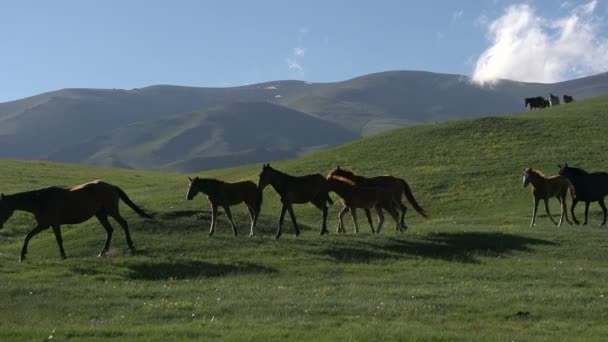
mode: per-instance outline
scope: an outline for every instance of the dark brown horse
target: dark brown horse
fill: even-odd
[[[540,96],[535,97],[525,98],[525,104],[524,108],[529,106],[531,111],[532,110],[538,108],[545,108],[550,107],[550,101]]]
[[[109,216],[119,223],[124,230],[128,246],[133,253],[135,249],[130,235],[127,222],[119,213],[119,200],[121,200],[142,217],[149,218],[153,217],[131,201],[124,191],[118,187],[102,181],[97,180],[67,189],[58,187],[51,187],[9,195],[2,195],[0,201],[0,229],[12,215],[15,210],[33,213],[38,224],[27,235],[21,253],[20,261],[25,260],[29,241],[34,236],[50,227],[53,229],[62,259],[66,257],[60,227],[64,224],[76,224],[84,222],[95,215],[106,231],[107,236],[104,246],[99,255],[103,256],[109,250],[113,229],[108,219]]]
[[[218,207],[221,206],[224,210],[230,221],[235,237],[237,234],[237,227],[234,222],[230,208],[230,206],[239,204],[244,202],[248,209],[251,221],[249,237],[255,236],[254,230],[260,211],[263,197],[261,191],[259,191],[255,183],[250,181],[245,181],[230,183],[214,179],[199,178],[197,177],[193,178],[187,177],[190,181],[186,199],[191,200],[200,192],[206,195],[211,205],[212,209],[211,226],[209,232],[209,236],[214,233],[217,222]]]
[[[574,188],[574,192],[571,210],[571,214],[574,221],[577,225],[579,222],[575,216],[574,211],[576,204],[580,201],[585,202],[585,218],[584,225],[588,224],[588,213],[590,202],[598,202],[603,211],[603,220],[602,225],[606,225],[607,215],[607,209],[603,199],[608,195],[608,173],[604,172],[599,172],[589,173],[582,169],[568,166],[566,163],[564,166],[558,165],[560,167],[559,174],[567,178],[572,184]]]
[[[289,212],[295,231],[297,237],[300,233],[296,220],[292,205],[295,204],[311,203],[323,212],[323,219],[321,231],[321,235],[329,233],[327,229],[327,216],[328,210],[327,203],[334,204],[328,193],[327,179],[319,174],[314,174],[302,176],[292,176],[279,171],[271,167],[270,164],[264,164],[259,177],[258,187],[260,191],[264,190],[266,186],[271,185],[280,196],[282,204],[282,208],[276,235],[276,239],[280,238],[282,231],[282,226],[286,211]]]
[[[570,103],[574,102],[574,98],[571,96],[567,95],[563,95],[563,102],[566,103]]]
[[[376,187],[365,187],[359,186],[349,179],[338,176],[330,176],[328,180],[329,189],[339,195],[344,206],[339,215],[339,221],[338,232],[345,232],[343,220],[343,216],[350,210],[355,227],[356,234],[359,230],[356,213],[356,208],[361,208],[365,210],[372,233],[376,232],[380,234],[384,221],[384,216],[382,210],[387,210],[395,222],[397,231],[403,231],[399,221],[399,216],[396,208],[400,206],[401,199],[400,195],[396,195],[393,191],[389,191],[385,189]],[[371,208],[375,209],[377,213],[379,221],[378,227],[375,232],[370,213]]]
[[[393,191],[396,196],[400,199],[404,196],[407,200],[420,215],[426,218],[429,216],[424,209],[419,205],[414,196],[408,183],[402,178],[391,176],[379,176],[369,178],[355,174],[351,171],[344,169],[338,166],[327,177],[337,176],[349,179],[357,185],[367,187],[378,187],[386,190]],[[399,208],[401,212],[401,217],[400,221],[401,225],[406,230],[408,227],[405,221],[405,216],[407,208],[401,200],[399,200]]]
[[[525,188],[528,184],[532,184],[532,191],[534,202],[532,220],[529,227],[535,226],[538,206],[541,199],[544,201],[546,213],[552,222],[559,227],[563,224],[564,217],[569,224],[571,223],[568,217],[566,199],[568,191],[572,189],[572,186],[569,180],[563,176],[556,176],[546,177],[540,170],[536,170],[531,168],[524,169],[523,180],[523,185]],[[560,203],[561,207],[561,214],[559,223],[555,221],[550,212],[548,202],[551,197],[556,197]]]

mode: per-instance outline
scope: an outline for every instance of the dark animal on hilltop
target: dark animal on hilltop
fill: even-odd
[[[571,96],[567,95],[563,95],[563,102],[566,103],[570,103],[574,102],[574,98]]]
[[[119,200],[121,200],[141,216],[147,218],[152,217],[129,199],[125,192],[118,187],[102,181],[97,180],[67,189],[58,187],[51,187],[9,195],[2,195],[0,199],[0,229],[12,215],[14,211],[24,211],[32,213],[38,223],[27,235],[21,253],[20,261],[25,260],[29,241],[34,236],[50,227],[53,229],[62,259],[66,257],[60,227],[64,224],[80,224],[95,215],[108,234],[104,246],[99,255],[104,256],[109,249],[113,231],[108,216],[117,221],[124,230],[128,247],[134,252],[135,248],[131,239],[127,222],[119,213]]]
[[[560,176],[556,176],[546,177],[540,170],[536,170],[531,168],[524,169],[523,180],[523,186],[525,187],[529,184],[531,184],[534,203],[532,219],[530,227],[536,226],[535,225],[538,207],[541,198],[544,202],[546,211],[548,216],[555,225],[560,226],[563,224],[564,217],[569,224],[571,223],[568,217],[566,199],[568,190],[572,190],[571,184],[566,177]],[[556,197],[560,203],[561,207],[561,215],[559,223],[555,221],[550,212],[548,202],[551,197]]]
[[[337,176],[328,176],[328,183],[329,189],[339,195],[344,206],[339,215],[339,221],[338,232],[345,232],[343,220],[343,216],[350,210],[355,227],[356,234],[359,230],[356,213],[356,208],[361,208],[365,210],[372,233],[377,232],[381,232],[384,221],[383,209],[387,211],[395,221],[397,231],[406,230],[400,226],[397,209],[401,201],[400,195],[396,195],[393,191],[387,190],[377,187],[367,187],[359,186],[349,179]],[[378,228],[375,232],[370,213],[371,207],[376,210],[379,220]]]
[[[538,96],[539,97],[535,97],[525,98],[525,106],[523,107],[530,107],[530,110],[537,109],[545,108],[549,106],[550,105],[548,100],[547,100],[542,97]]]
[[[556,106],[560,105],[560,101],[559,96],[553,95],[555,94],[550,93],[549,98],[550,106]]]
[[[200,192],[206,195],[212,207],[211,223],[209,235],[213,235],[217,223],[218,207],[221,206],[224,210],[231,224],[235,237],[237,234],[237,227],[234,222],[230,207],[244,202],[248,209],[251,221],[249,237],[255,236],[254,231],[259,215],[263,198],[255,183],[250,181],[244,181],[232,183],[224,182],[219,180],[194,177],[194,179],[188,177],[189,181],[189,185],[186,199],[191,200]]]
[[[608,195],[608,173],[604,172],[599,172],[589,173],[582,169],[568,166],[566,163],[564,166],[558,165],[560,169],[559,174],[569,179],[574,188],[574,192],[571,210],[572,217],[575,223],[579,225],[579,221],[576,218],[574,212],[575,207],[578,202],[581,201],[585,202],[585,220],[583,224],[588,224],[588,211],[590,202],[598,202],[603,211],[603,220],[602,225],[606,225],[607,215],[607,209],[603,199]]]
[[[326,178],[319,174],[314,174],[302,176],[292,176],[274,169],[268,164],[264,164],[259,177],[258,187],[260,191],[264,190],[266,186],[271,185],[281,198],[282,208],[276,235],[276,239],[280,238],[282,231],[282,226],[286,211],[289,212],[295,230],[296,236],[299,236],[300,232],[292,206],[294,204],[311,203],[322,211],[323,219],[321,231],[321,235],[329,233],[327,229],[327,216],[328,210],[327,203],[334,204],[329,195],[329,191]]]
[[[365,187],[378,187],[393,192],[399,200],[398,207],[401,212],[400,224],[406,230],[408,227],[405,221],[405,216],[407,208],[400,199],[404,196],[407,200],[420,215],[426,218],[429,217],[425,210],[421,207],[415,198],[408,183],[403,179],[398,177],[390,176],[365,177],[360,175],[357,175],[351,171],[337,166],[327,177],[337,176],[349,179],[357,185]]]

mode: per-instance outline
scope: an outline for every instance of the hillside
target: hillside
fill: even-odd
[[[543,214],[534,230],[528,227],[531,209],[530,190],[521,187],[522,168],[534,166],[554,175],[557,163],[564,162],[591,170],[608,170],[603,151],[607,150],[608,96],[543,111],[417,126],[392,131],[294,160],[272,163],[275,167],[293,174],[326,173],[338,164],[366,174],[392,174],[404,177],[431,218],[425,221],[411,210],[407,213],[410,230],[403,234],[394,233],[390,220],[382,235],[371,236],[364,221],[362,233],[354,237],[350,219],[346,218],[348,235],[334,234],[339,203],[330,208],[331,235],[319,238],[320,213],[310,205],[295,206],[296,216],[304,227],[302,236],[295,238],[288,218],[282,240],[272,240],[280,207],[272,188],[267,189],[257,238],[244,237],[248,219],[244,206],[234,208],[241,235],[234,238],[223,215],[213,239],[206,236],[209,223],[208,202],[201,197],[186,202],[186,177],[180,174],[105,168],[43,162],[0,160],[2,192],[11,193],[49,185],[72,185],[99,177],[122,187],[136,203],[158,213],[156,222],[144,222],[123,205],[139,253],[130,256],[121,230],[116,228],[109,258],[94,257],[103,244],[104,233],[96,221],[63,229],[68,260],[60,261],[52,232],[33,238],[27,263],[17,263],[23,237],[34,223],[30,215],[18,213],[0,231],[0,340],[67,339],[119,340],[165,339],[175,340],[228,339],[368,340],[373,339],[466,340],[597,340],[606,335],[606,250],[608,239],[605,229],[597,229],[599,207],[591,205],[591,226],[566,226],[556,229]],[[231,180],[256,179],[261,167],[257,164],[208,172],[199,174]],[[557,214],[557,202],[552,201],[552,211]]]
[[[65,89],[6,103],[0,103],[0,158],[39,159],[108,165],[130,168],[168,169],[186,171],[200,167],[213,168],[265,161],[271,158],[291,158],[301,152],[264,153],[270,147],[261,143],[250,146],[249,151],[226,149],[224,154],[203,152],[194,156],[191,150],[171,154],[171,160],[157,157],[155,147],[170,139],[189,140],[188,132],[178,129],[173,131],[161,124],[183,115],[181,127],[196,127],[204,113],[213,110],[232,114],[235,103],[253,103],[247,115],[258,117],[265,114],[266,106],[254,105],[263,102],[279,105],[285,118],[297,112],[318,120],[317,124],[305,127],[307,131],[294,127],[281,133],[289,140],[285,144],[296,146],[298,150],[308,151],[326,143],[318,144],[312,139],[304,146],[302,141],[289,141],[290,137],[305,133],[313,137],[318,127],[323,126],[328,136],[340,136],[334,143],[338,143],[386,130],[407,125],[517,112],[523,108],[523,97],[530,96],[567,93],[581,99],[608,93],[608,73],[555,84],[539,84],[503,81],[491,87],[481,87],[472,83],[465,76],[413,71],[396,71],[372,74],[341,82],[325,83],[313,83],[297,81],[276,81],[232,88],[207,88],[168,86],[154,86],[131,90],[109,89]],[[196,146],[219,144],[238,145],[240,141],[229,141],[227,136],[211,137],[202,136],[197,139]],[[134,137],[125,138],[126,127],[140,129]],[[116,150],[106,144],[108,140],[117,141]],[[125,150],[138,152],[124,154]]]

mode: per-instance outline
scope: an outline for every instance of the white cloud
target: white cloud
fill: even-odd
[[[292,57],[288,57],[286,60],[287,66],[288,64],[288,69],[301,72],[303,69],[302,65],[294,58]]]
[[[296,56],[303,56],[305,54],[306,50],[305,48],[298,47],[293,49],[293,55]]]
[[[478,58],[473,75],[475,81],[481,83],[491,82],[503,78],[534,82],[555,82],[574,77],[579,77],[608,70],[608,38],[600,35],[598,26],[604,18],[595,17],[593,14],[598,2],[594,0],[583,5],[572,8],[568,15],[555,19],[546,18],[536,14],[534,8],[526,4],[510,5],[503,15],[486,25],[491,44]]]
[[[459,10],[452,13],[452,22],[454,22],[462,18],[464,11],[463,10]]]

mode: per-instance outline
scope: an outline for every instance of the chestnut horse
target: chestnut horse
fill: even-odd
[[[210,237],[214,233],[217,222],[218,207],[221,206],[224,210],[231,224],[234,236],[237,236],[237,227],[234,222],[230,208],[230,206],[242,203],[244,202],[249,212],[251,221],[249,237],[255,236],[254,230],[260,211],[263,198],[255,183],[250,181],[245,181],[230,183],[214,179],[199,178],[197,177],[193,178],[187,177],[190,181],[187,194],[187,199],[191,200],[200,192],[206,195],[212,207],[211,225],[209,233]]]
[[[328,180],[329,189],[339,195],[344,206],[339,215],[339,221],[338,232],[345,232],[343,220],[343,216],[350,210],[353,220],[356,234],[359,230],[356,213],[356,208],[361,208],[365,210],[372,233],[376,232],[380,234],[384,221],[384,216],[382,212],[383,209],[387,211],[395,221],[397,231],[403,231],[399,221],[399,216],[396,207],[399,207],[400,201],[400,196],[396,195],[393,191],[388,191],[384,189],[376,187],[364,187],[356,185],[354,182],[346,178],[338,176],[330,176]],[[371,207],[376,210],[379,220],[378,228],[375,232],[370,213]]]
[[[541,171],[530,168],[525,168],[523,176],[523,185],[525,188],[528,184],[532,184],[532,193],[534,201],[533,214],[530,226],[531,227],[535,226],[538,206],[541,199],[544,201],[546,213],[552,222],[559,227],[563,224],[564,217],[569,224],[571,223],[568,217],[566,199],[568,190],[572,190],[572,185],[566,177],[558,175],[558,176],[545,177]],[[561,207],[561,214],[559,223],[555,221],[550,212],[548,202],[551,197],[556,197],[560,203]]]
[[[321,235],[329,233],[327,229],[327,216],[328,210],[327,203],[334,204],[328,194],[327,180],[321,174],[314,174],[302,176],[292,176],[274,169],[268,164],[264,164],[261,172],[259,176],[258,189],[262,192],[266,186],[271,185],[281,198],[282,206],[276,237],[277,240],[282,234],[282,226],[286,211],[289,212],[294,228],[297,237],[300,233],[296,220],[292,205],[295,204],[311,203],[323,212],[323,219],[321,231]]]
[[[602,225],[606,225],[607,215],[607,209],[603,199],[608,195],[608,173],[604,172],[597,172],[589,173],[582,169],[568,166],[566,163],[564,166],[558,165],[560,167],[559,174],[569,179],[574,188],[574,192],[571,210],[572,217],[575,223],[579,225],[579,221],[576,218],[574,212],[575,207],[578,202],[581,201],[585,202],[585,220],[583,224],[588,224],[588,213],[590,202],[598,202],[603,211],[603,220]]]
[[[414,196],[408,183],[402,178],[391,176],[380,176],[368,178],[363,176],[357,175],[350,171],[337,166],[327,177],[338,176],[351,180],[357,185],[367,187],[377,187],[391,191],[399,198],[399,202],[398,206],[401,212],[401,217],[400,221],[401,225],[404,229],[408,229],[408,226],[405,221],[405,216],[407,208],[400,199],[404,196],[417,212],[422,216],[426,218],[429,216],[424,209],[419,205]]]
[[[2,194],[0,201],[0,229],[12,215],[15,210],[24,211],[32,213],[38,223],[27,235],[21,253],[20,262],[26,259],[28,244],[31,238],[49,227],[53,229],[62,259],[66,257],[60,227],[64,224],[78,224],[86,221],[93,216],[97,217],[107,234],[104,246],[99,255],[104,256],[109,249],[113,231],[107,216],[112,218],[120,224],[125,233],[127,243],[131,251],[136,252],[130,235],[127,221],[119,214],[119,200],[121,200],[131,208],[139,215],[146,218],[153,217],[131,201],[124,191],[117,186],[98,180],[96,180],[67,189],[59,187],[51,187],[9,195]]]

